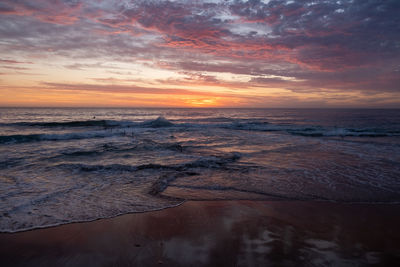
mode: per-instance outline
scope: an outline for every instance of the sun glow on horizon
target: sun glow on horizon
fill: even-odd
[[[188,105],[194,107],[216,107],[220,106],[220,103],[218,102],[219,98],[192,98],[188,99],[183,99],[183,102]]]

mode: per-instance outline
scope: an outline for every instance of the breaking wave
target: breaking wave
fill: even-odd
[[[169,121],[165,118],[161,116],[156,119],[151,121],[145,122],[142,125],[142,126],[147,127],[157,128],[166,127],[170,127],[175,125],[173,123]]]

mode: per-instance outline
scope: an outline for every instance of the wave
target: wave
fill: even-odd
[[[82,127],[99,126],[110,127],[114,126],[118,126],[118,123],[113,121],[101,120],[88,120],[84,121],[80,121],[60,122],[46,122],[30,123],[29,126],[33,126],[52,127]]]
[[[174,126],[174,124],[165,118],[161,116],[160,115],[157,119],[150,121],[149,121],[142,123],[142,126],[145,127],[157,128],[166,127],[170,127]]]
[[[116,135],[123,135],[122,132],[98,131],[93,131],[91,132],[76,133],[54,134],[39,134],[17,135],[10,135],[0,136],[0,144],[9,144],[24,143],[31,142],[48,141],[71,140],[81,139],[94,138],[101,138],[108,137]]]
[[[94,131],[75,133],[51,134],[26,134],[6,135],[0,136],[0,144],[17,143],[79,139],[92,138],[102,138],[117,135],[123,135],[130,128],[168,128],[173,127],[185,129],[222,128],[232,130],[260,131],[271,132],[279,132],[298,136],[311,137],[389,137],[400,136],[400,130],[396,129],[378,128],[355,128],[333,127],[325,127],[317,125],[274,124],[264,120],[236,119],[230,119],[223,117],[219,117],[197,120],[182,120],[178,123],[174,123],[161,116],[156,119],[142,122],[123,121],[111,120],[93,120],[81,121],[59,122],[20,122],[12,125],[40,127],[96,127],[101,128]],[[182,150],[178,146],[176,150]]]
[[[5,169],[13,167],[19,165],[22,161],[23,163],[23,159],[21,158],[10,158],[3,161],[0,161],[0,169]]]
[[[44,141],[72,140],[76,139],[99,138],[109,137],[119,135],[126,136],[126,128],[134,127],[151,128],[171,127],[175,125],[163,117],[158,117],[157,119],[140,123],[136,123],[127,121],[84,121],[62,122],[31,123],[19,123],[19,125],[41,126],[48,127],[53,127],[68,126],[73,127],[84,126],[88,127],[93,126],[103,126],[106,128],[114,128],[118,126],[121,127],[113,131],[107,131],[107,129],[92,131],[74,133],[52,134],[26,134],[6,135],[0,136],[0,144],[20,143]],[[176,147],[174,148],[178,150],[182,148]]]
[[[35,127],[114,127],[121,126],[129,122],[122,121],[108,120],[82,120],[78,121],[70,121],[48,122],[27,122],[5,123],[1,123],[0,126],[21,126],[30,127],[28,126]]]
[[[165,165],[159,164],[145,164],[134,166],[130,165],[118,164],[100,165],[95,165],[76,163],[63,163],[51,167],[64,168],[75,170],[79,170],[83,172],[110,171],[117,172],[129,171],[130,172],[144,170],[167,170],[182,171],[186,171],[190,169],[201,168],[219,168],[229,163],[232,163],[240,159],[241,155],[238,153],[233,153],[225,156],[218,156],[206,158],[199,159],[194,161],[180,164]]]
[[[100,155],[106,153],[123,153],[128,152],[147,151],[155,151],[166,150],[178,152],[180,153],[185,151],[187,149],[179,143],[160,143],[150,140],[145,140],[143,141],[137,141],[130,145],[124,145],[123,147],[119,146],[115,146],[108,144],[104,144],[98,147],[87,150],[80,150],[82,149],[74,150],[70,150],[64,151],[52,158],[66,157],[70,157],[91,156]]]
[[[7,224],[7,228],[0,224],[0,233],[17,233],[39,229],[42,229],[64,225],[74,223],[92,222],[97,220],[114,218],[119,216],[133,213],[137,213],[150,212],[164,210],[170,208],[178,207],[185,202],[185,200],[171,197],[171,203],[168,202],[163,205],[159,207],[155,207],[151,206],[143,208],[144,205],[139,205],[136,207],[143,207],[140,209],[135,209],[136,205],[131,205],[131,207],[123,211],[115,211],[108,214],[104,214],[104,211],[101,216],[99,211],[99,213],[95,215],[92,215],[88,218],[70,218],[62,220],[56,219],[55,222],[36,225],[36,224],[26,226],[28,225],[22,223],[22,226],[18,225],[15,223],[11,226]],[[9,217],[8,214],[4,216]]]
[[[281,129],[276,125],[272,125],[265,121],[250,121],[246,122],[238,121],[233,122],[233,123],[225,125],[221,125],[222,128],[225,128],[237,130],[241,130],[260,131],[278,131]]]
[[[287,132],[294,135],[298,135],[310,137],[387,137],[400,136],[400,131],[387,130],[383,129],[363,129],[335,128],[331,129],[327,128],[328,129],[314,128],[308,128],[304,129],[291,129],[287,130]]]
[[[170,127],[175,125],[172,122],[161,116],[153,120],[146,121],[142,122],[136,122],[125,120],[117,121],[119,120],[82,120],[74,121],[36,122],[27,122],[5,123],[0,123],[0,126],[14,126],[37,127],[50,127],[48,128],[55,127],[103,127],[107,128],[120,127],[149,127],[153,128],[164,127]]]
[[[230,124],[220,125],[220,127],[235,130],[259,131],[274,132],[284,132],[293,135],[303,136],[310,137],[387,137],[400,136],[400,130],[389,129],[379,128],[353,128],[331,127],[313,126],[309,126],[299,127],[299,125],[285,125],[273,124],[263,121],[252,121],[248,122],[235,122]]]

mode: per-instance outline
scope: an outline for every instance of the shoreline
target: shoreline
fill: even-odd
[[[182,202],[175,205],[165,207],[157,209],[142,211],[138,211],[123,213],[118,214],[108,217],[103,217],[87,220],[80,220],[67,222],[63,222],[51,225],[37,226],[30,228],[26,228],[14,231],[1,231],[0,229],[0,235],[5,234],[16,234],[21,233],[38,230],[45,230],[45,229],[58,227],[73,224],[88,223],[95,222],[100,220],[113,219],[122,216],[136,214],[161,211],[167,209],[174,208],[178,207],[186,202],[186,200],[182,201]]]
[[[157,209],[142,211],[136,211],[124,213],[113,215],[109,217],[103,217],[87,220],[81,220],[66,222],[59,223],[50,225],[37,226],[30,228],[26,228],[14,231],[4,231],[0,230],[0,235],[5,234],[14,234],[21,233],[38,230],[41,230],[63,226],[71,224],[89,223],[94,222],[101,220],[114,219],[121,216],[125,216],[138,214],[149,213],[171,209],[178,207],[188,202],[244,202],[248,201],[255,202],[283,202],[288,203],[292,202],[315,203],[327,203],[349,205],[370,205],[377,206],[381,205],[388,206],[394,205],[393,206],[400,205],[400,201],[392,202],[341,202],[330,200],[312,200],[290,199],[271,199],[264,200],[266,199],[211,199],[191,199],[183,200],[182,202],[175,205],[165,207]]]
[[[146,266],[150,265],[197,266],[234,266],[282,265],[286,266],[325,265],[394,265],[400,261],[400,205],[391,203],[384,204],[295,201],[228,200],[206,201],[192,201],[188,200],[174,207],[153,211],[120,215],[112,218],[99,219],[88,222],[77,222],[13,233],[0,233],[0,260],[7,266],[87,266],[91,265]]]

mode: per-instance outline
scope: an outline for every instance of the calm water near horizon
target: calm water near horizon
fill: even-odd
[[[72,222],[105,218],[127,213],[155,210],[177,205],[188,199],[201,200],[227,199],[290,200],[384,203],[400,203],[400,110],[334,109],[176,109],[46,108],[0,108],[0,232],[11,232]]]

